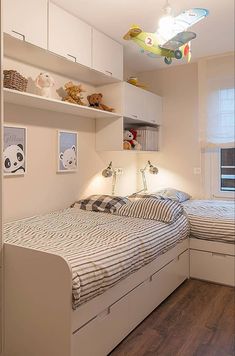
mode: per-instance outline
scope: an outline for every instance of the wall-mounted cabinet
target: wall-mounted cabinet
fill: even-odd
[[[45,49],[47,48],[47,0],[3,0],[3,28],[4,32],[9,34],[17,38],[25,41]]]
[[[112,77],[123,80],[123,49],[122,45],[121,45],[104,34],[94,29],[92,31],[92,68]]]
[[[52,3],[49,3],[49,15],[48,22],[49,26],[48,37],[48,49],[51,51],[75,62],[91,67],[91,52],[92,32],[92,28],[88,25],[76,17],[72,15],[66,11]]]

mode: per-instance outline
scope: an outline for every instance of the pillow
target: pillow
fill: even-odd
[[[74,203],[71,207],[77,207],[84,210],[100,212],[114,213],[115,211],[123,205],[128,203],[129,202],[128,198],[124,197],[105,195],[93,195],[85,199],[79,200],[80,201]]]
[[[183,202],[190,199],[191,197],[188,193],[178,190],[171,188],[167,188],[156,192],[155,194],[159,195],[162,198],[166,198],[180,202]]]
[[[161,221],[167,223],[171,223],[178,219],[183,213],[183,206],[178,202],[167,199],[167,200],[158,199],[149,197],[151,198],[145,198],[134,201],[128,204],[123,205],[122,207],[117,210],[115,214],[123,216],[139,218],[153,220]]]

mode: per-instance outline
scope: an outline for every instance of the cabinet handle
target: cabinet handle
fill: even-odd
[[[111,75],[112,77],[113,73],[110,71],[105,70],[105,72]]]
[[[75,60],[74,61],[75,63],[77,60],[75,56],[68,54],[66,55],[70,57]]]
[[[23,41],[25,41],[25,35],[22,34],[14,30],[11,31],[16,34],[21,36]]]
[[[133,117],[138,118],[138,116],[133,114],[132,115]]]

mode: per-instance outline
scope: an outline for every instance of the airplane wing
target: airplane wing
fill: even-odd
[[[196,34],[193,32],[185,31],[179,33],[175,36],[160,46],[162,48],[175,51],[175,50],[179,48],[193,39],[196,38]]]
[[[189,28],[195,24],[200,21],[207,16],[208,16],[209,12],[207,9],[199,8],[191,8],[193,9],[186,10],[184,11],[174,18],[174,26],[179,29],[179,32],[185,31]]]

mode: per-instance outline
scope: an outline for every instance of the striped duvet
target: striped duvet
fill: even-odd
[[[72,274],[72,304],[74,309],[83,303],[102,293],[127,276],[153,260],[159,255],[165,252],[189,235],[189,226],[187,218],[183,215],[171,225],[156,221],[113,215],[105,213],[84,211],[76,208],[68,209],[11,223],[5,224],[4,229],[6,243],[16,244],[23,247],[35,249],[60,255],[67,261],[71,268]]]
[[[202,200],[189,200],[183,203],[184,209],[188,216],[190,224],[191,236],[195,238],[214,241],[230,243],[235,244],[235,226],[234,222],[235,210],[234,202],[230,201]]]

